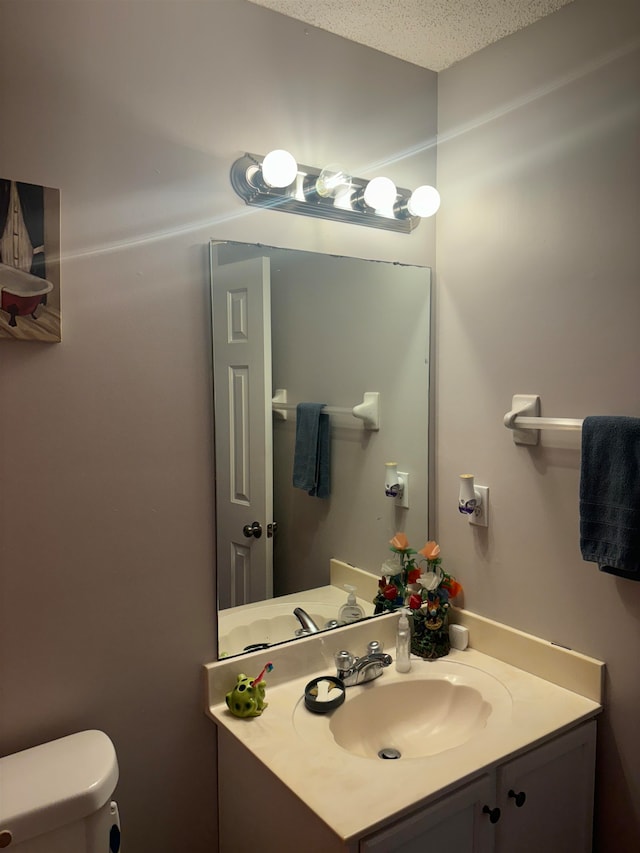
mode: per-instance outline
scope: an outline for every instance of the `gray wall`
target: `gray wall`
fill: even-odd
[[[539,448],[516,447],[501,421],[515,393],[539,393],[546,416],[581,418],[592,413],[640,416],[639,370],[640,366],[640,254],[638,237],[640,221],[639,99],[640,95],[640,8],[635,0],[577,0],[554,15],[456,65],[439,76],[438,186],[445,200],[438,218],[437,271],[437,529],[447,567],[462,579],[469,609],[607,661],[607,708],[601,724],[598,760],[598,847],[600,851],[640,849],[640,740],[637,723],[640,683],[637,677],[640,634],[640,585],[603,574],[580,557],[578,502],[580,435],[544,432]],[[470,471],[491,488],[491,525],[487,533],[469,527],[456,511],[458,473]]]
[[[433,266],[436,227],[429,221],[411,236],[248,209],[233,193],[227,178],[232,161],[244,150],[263,152],[285,145],[303,162],[321,165],[341,159],[363,178],[386,171],[401,187],[435,181],[436,75],[238,0],[201,2],[0,0],[0,175],[61,189],[63,342],[54,346],[0,341],[0,686],[0,754],[5,754],[82,728],[101,727],[114,739],[122,769],[118,793],[127,848],[138,853],[215,850],[215,729],[204,717],[199,665],[216,657],[207,242],[212,238],[241,240]]]
[[[272,277],[272,324],[275,330],[273,372],[276,387],[287,388],[293,401],[316,400],[347,408],[361,401],[363,391],[378,391],[381,403],[381,430],[368,432],[351,416],[331,416],[331,499],[315,499],[290,484],[296,423],[274,421],[274,513],[279,525],[274,552],[276,593],[289,593],[328,583],[330,557],[336,557],[377,574],[389,555],[388,542],[398,529],[404,529],[414,547],[422,547],[427,538],[427,431],[416,424],[427,425],[429,373],[429,269],[322,256],[313,265],[281,271]],[[409,472],[409,509],[403,509],[384,494],[385,461],[398,461],[399,470]]]
[[[246,209],[229,188],[228,167],[239,151],[290,147],[302,162],[318,164],[344,158],[362,176],[377,174],[373,164],[418,149],[387,169],[400,186],[433,180],[435,75],[238,2],[0,2],[1,175],[61,188],[63,343],[48,346],[0,341],[0,602],[1,753],[7,753],[81,728],[101,726],[117,743],[122,775],[119,792],[129,848],[140,853],[214,848],[214,732],[202,713],[198,666],[215,655],[206,242],[214,236],[434,266],[434,225],[425,222],[412,237]],[[637,153],[638,21],[634,3],[576,0],[559,13],[453,67],[439,77],[441,139],[439,185],[445,201],[438,217],[437,339],[437,532],[448,568],[462,578],[468,608],[604,659],[609,666],[607,710],[601,727],[598,816],[602,850],[637,848],[640,739],[636,732],[640,586],[603,575],[579,558],[577,496],[579,453],[577,437],[547,433],[540,449],[516,448],[500,423],[514,393],[541,393],[546,414],[568,417],[607,412],[637,415],[639,178]],[[491,487],[492,522],[487,535],[469,528],[456,511],[457,473],[470,470]]]

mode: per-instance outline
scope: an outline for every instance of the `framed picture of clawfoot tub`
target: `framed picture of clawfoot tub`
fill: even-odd
[[[0,179],[0,340],[6,339],[26,341],[59,342],[61,338],[60,264],[60,194],[56,189],[9,179]]]

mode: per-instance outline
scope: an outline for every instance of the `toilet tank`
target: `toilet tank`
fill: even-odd
[[[0,759],[0,847],[16,853],[121,853],[119,819],[117,805],[110,800],[118,779],[118,768],[115,749],[109,737],[101,731],[88,730],[28,749]]]

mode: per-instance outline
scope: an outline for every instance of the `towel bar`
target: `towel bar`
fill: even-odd
[[[364,392],[363,401],[351,408],[344,407],[324,406],[323,411],[329,414],[340,415],[350,415],[362,421],[365,429],[376,431],[380,429],[380,392]],[[286,389],[277,389],[272,399],[273,412],[281,419],[287,420],[287,412],[295,412],[297,404],[288,402]]]
[[[555,418],[546,418],[540,417],[540,397],[536,395],[514,395],[512,399],[512,409],[504,417],[504,423],[505,427],[512,430],[514,443],[522,445],[537,445],[539,441],[539,429],[549,429],[571,431],[582,430],[583,419]]]

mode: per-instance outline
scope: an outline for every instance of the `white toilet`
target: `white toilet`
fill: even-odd
[[[87,730],[0,759],[0,847],[16,853],[121,853],[120,828],[117,804],[110,799],[118,780],[118,766],[114,746],[107,735],[98,730]]]

